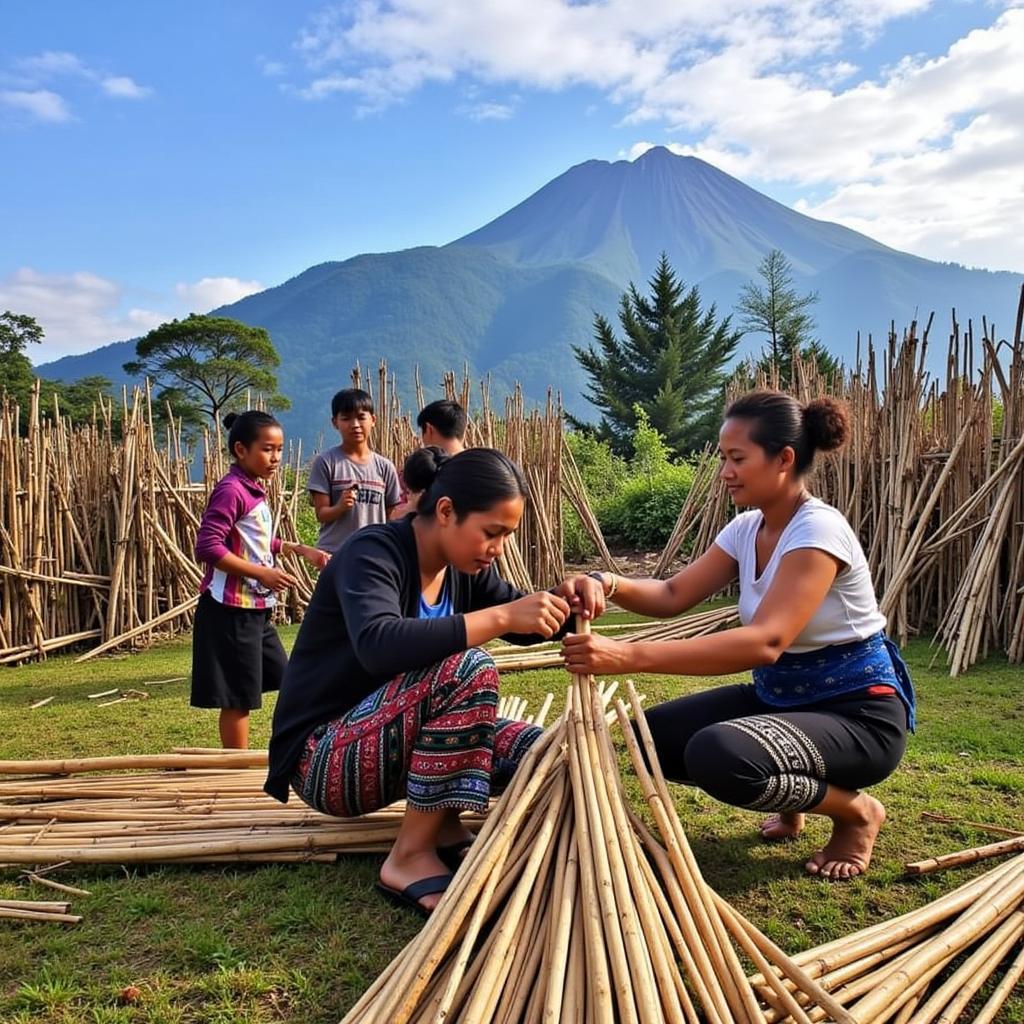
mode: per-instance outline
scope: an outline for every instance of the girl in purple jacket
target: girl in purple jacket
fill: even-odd
[[[197,533],[195,555],[206,566],[194,623],[191,706],[220,709],[219,729],[222,745],[227,748],[248,748],[249,712],[261,707],[263,693],[278,690],[288,660],[271,620],[276,594],[297,581],[274,563],[277,553],[294,551],[321,569],[330,555],[309,546],[284,541],[273,535],[273,523],[263,484],[278,470],[283,449],[283,431],[277,420],[266,412],[251,410],[237,415],[231,412],[222,421],[229,431],[228,448],[235,460],[228,473],[215,485]]]

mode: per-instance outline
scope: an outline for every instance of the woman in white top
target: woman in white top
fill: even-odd
[[[566,637],[563,651],[569,671],[606,675],[644,672],[695,675],[730,674],[752,669],[753,683],[721,687],[657,705],[647,715],[666,777],[699,786],[718,799],[737,806],[774,812],[760,827],[764,839],[788,839],[803,830],[805,812],[823,814],[833,820],[832,838],[806,864],[807,871],[836,881],[866,872],[885,813],[882,803],[861,789],[881,781],[897,767],[914,723],[914,696],[911,681],[895,647],[887,640],[861,544],[840,512],[809,494],[803,481],[817,450],[836,450],[848,436],[847,410],[835,400],[821,399],[804,407],[789,395],[765,390],[744,395],[729,407],[719,438],[721,476],[737,507],[747,508],[725,527],[709,550],[669,580],[636,580],[600,573],[607,594],[628,611],[668,618],[696,605],[738,578],[740,627],[689,640],[624,644],[598,635]]]

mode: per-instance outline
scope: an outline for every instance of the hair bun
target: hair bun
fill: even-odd
[[[224,427],[230,430],[231,428],[238,418],[238,414],[235,412],[230,412],[224,416],[222,420]]]
[[[426,491],[436,478],[442,466],[452,458],[442,448],[435,446],[426,446],[415,450],[407,457],[403,466],[403,477],[405,484],[410,490],[415,492]]]
[[[845,404],[834,398],[826,397],[811,401],[802,410],[803,423],[809,442],[815,450],[832,451],[842,446],[849,438],[849,413]]]

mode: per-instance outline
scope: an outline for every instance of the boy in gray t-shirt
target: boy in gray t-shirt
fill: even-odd
[[[352,388],[339,391],[332,400],[332,422],[341,435],[341,444],[318,454],[312,464],[307,484],[320,527],[316,546],[333,554],[347,538],[363,526],[386,522],[391,511],[402,500],[397,471],[392,461],[371,450],[369,440],[375,417],[372,398],[366,391]]]

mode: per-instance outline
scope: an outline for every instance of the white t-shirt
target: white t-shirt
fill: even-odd
[[[762,512],[756,509],[739,514],[717,535],[715,543],[738,563],[740,593],[738,611],[742,624],[751,622],[762,600],[771,586],[780,561],[785,554],[796,549],[812,548],[824,551],[844,563],[821,604],[805,627],[787,649],[787,653],[802,653],[830,645],[848,643],[863,639],[885,628],[886,620],[879,610],[868,565],[858,538],[843,515],[838,510],[817,498],[810,498],[801,505],[783,531],[771,556],[760,577],[756,577],[756,537],[763,520]]]

